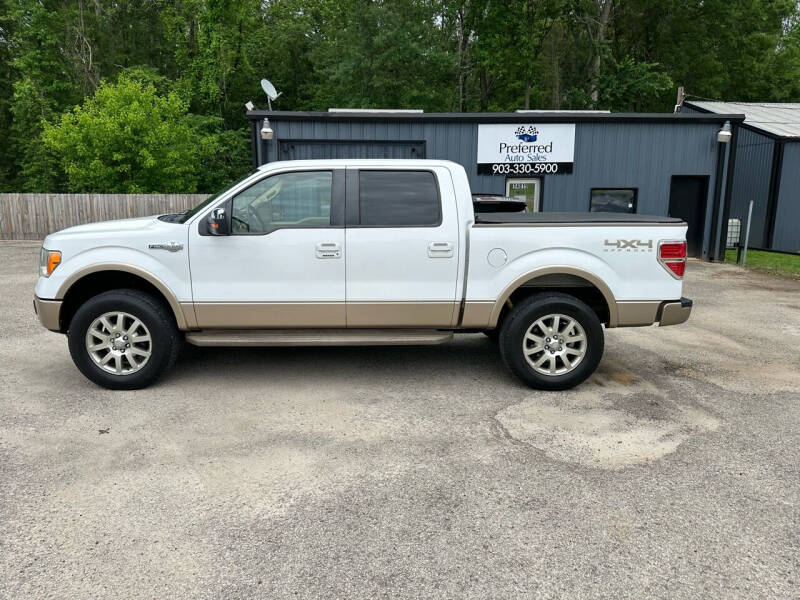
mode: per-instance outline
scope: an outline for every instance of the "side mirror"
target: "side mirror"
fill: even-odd
[[[227,218],[226,209],[222,207],[213,210],[206,219],[207,233],[211,235],[229,235],[230,233]]]

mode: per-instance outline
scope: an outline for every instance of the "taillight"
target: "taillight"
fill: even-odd
[[[667,268],[675,274],[679,278],[683,278],[685,271],[685,261],[672,261],[664,263]]]
[[[659,243],[659,250],[658,259],[661,265],[670,272],[672,276],[678,279],[684,278],[687,254],[685,241],[663,241]]]
[[[660,245],[659,256],[663,259],[677,259],[686,258],[686,242],[667,242]]]

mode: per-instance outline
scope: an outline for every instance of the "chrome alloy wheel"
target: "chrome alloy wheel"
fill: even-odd
[[[573,318],[562,314],[551,314],[537,319],[528,329],[523,339],[523,353],[528,364],[539,373],[550,376],[568,374],[579,365],[585,356],[587,348],[587,341],[585,332],[582,326]]]
[[[87,331],[85,338],[86,350],[94,362],[106,372],[117,375],[129,375],[142,369],[151,357],[152,349],[152,340],[149,330],[139,319],[128,313],[116,311],[105,313],[93,321]]]

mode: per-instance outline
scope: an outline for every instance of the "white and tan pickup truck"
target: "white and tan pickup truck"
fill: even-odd
[[[682,297],[682,280],[686,263],[685,223],[673,218],[607,213],[476,213],[466,173],[456,163],[430,160],[331,160],[270,163],[186,213],[89,224],[50,234],[44,241],[33,305],[44,327],[67,335],[69,350],[78,370],[95,383],[113,389],[136,389],[152,383],[173,363],[184,341],[199,346],[321,346],[444,343],[457,333],[484,332],[496,341],[508,368],[530,387],[553,390],[575,386],[593,373],[604,351],[604,327],[675,325],[689,318],[692,302]]]

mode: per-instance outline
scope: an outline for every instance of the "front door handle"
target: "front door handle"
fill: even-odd
[[[316,257],[319,259],[337,259],[341,257],[341,244],[334,242],[321,242],[316,244]]]
[[[447,258],[453,256],[453,242],[432,242],[428,244],[428,256],[432,258]]]

